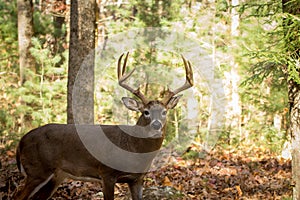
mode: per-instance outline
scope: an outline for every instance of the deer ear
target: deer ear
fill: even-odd
[[[123,104],[129,109],[135,111],[140,111],[143,106],[144,105],[140,102],[132,98],[126,97],[122,97]]]
[[[176,106],[180,99],[183,95],[181,94],[182,95],[175,96],[171,98],[167,104],[167,109],[172,109]]]

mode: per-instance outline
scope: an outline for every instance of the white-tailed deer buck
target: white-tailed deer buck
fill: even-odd
[[[103,192],[105,200],[114,200],[114,187],[115,183],[128,183],[133,200],[142,200],[142,189],[144,175],[151,164],[156,152],[160,149],[164,138],[167,111],[175,107],[182,95],[174,96],[178,93],[193,86],[193,74],[190,62],[182,56],[186,72],[186,81],[184,85],[173,91],[168,90],[162,102],[157,100],[150,101],[140,92],[139,88],[135,90],[124,82],[130,77],[134,70],[127,74],[125,72],[128,53],[127,53],[122,67],[121,64],[123,53],[118,60],[118,77],[119,85],[132,93],[139,98],[141,102],[128,97],[123,97],[122,101],[127,108],[134,111],[138,111],[142,113],[135,126],[99,125],[50,124],[35,129],[26,134],[21,140],[17,149],[17,164],[20,171],[24,173],[26,177],[24,186],[14,193],[13,200],[24,200],[31,199],[40,200],[49,199],[65,178],[69,178],[87,181],[99,180],[103,182]],[[86,145],[86,141],[83,142],[82,134],[88,137],[95,137],[88,141],[94,141],[92,154]],[[121,152],[128,152],[134,154],[134,156],[128,157],[121,155],[117,155]],[[105,136],[103,140],[97,138],[102,132]],[[96,153],[100,153],[100,158],[97,157]],[[145,156],[137,157],[140,154]]]

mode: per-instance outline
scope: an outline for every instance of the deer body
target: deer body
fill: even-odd
[[[54,191],[65,178],[71,178],[86,181],[98,181],[102,179],[106,188],[104,189],[105,199],[113,199],[113,189],[109,188],[110,183],[125,182],[133,185],[140,182],[143,177],[143,173],[130,173],[120,171],[105,165],[91,155],[83,144],[77,132],[75,125],[69,124],[49,124],[33,130],[23,137],[17,150],[18,168],[24,172],[27,177],[25,189],[23,193],[24,198],[21,196],[15,199],[26,199],[31,196],[35,199],[46,199],[51,196]],[[112,142],[117,146],[125,150],[132,152],[150,152],[158,150],[163,142],[162,138],[137,138],[127,134],[116,126],[102,126],[103,131]],[[97,125],[80,126],[89,132],[94,130],[98,131]],[[32,187],[44,189],[34,194]],[[110,152],[106,152],[107,156],[110,156]],[[137,198],[139,194],[134,194]]]
[[[120,64],[123,54],[120,58],[118,64],[118,76],[120,85],[134,94],[143,101],[141,102],[128,97],[123,97],[122,100],[124,104],[128,109],[142,113],[135,126],[119,125],[85,125],[63,124],[49,124],[33,130],[26,134],[21,140],[17,149],[17,163],[19,170],[25,174],[26,178],[24,187],[15,193],[13,199],[20,200],[34,199],[37,200],[49,199],[65,178],[69,178],[87,181],[97,181],[101,180],[103,183],[103,192],[105,200],[114,200],[114,187],[115,183],[128,183],[133,200],[141,200],[143,179],[163,141],[165,133],[166,115],[167,111],[175,107],[180,99],[181,95],[173,96],[193,85],[192,73],[190,63],[183,58],[187,74],[187,79],[185,84],[174,92],[170,91],[164,101],[148,101],[138,89],[134,90],[123,82],[134,72],[124,75],[128,52],[122,69]],[[91,151],[85,144],[91,144],[93,151]]]

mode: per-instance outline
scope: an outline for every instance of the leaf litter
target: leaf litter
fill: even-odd
[[[156,200],[192,200],[205,199],[216,200],[222,199],[226,200],[237,199],[247,200],[264,199],[290,199],[292,195],[292,184],[291,161],[283,159],[257,148],[250,153],[238,151],[230,151],[222,149],[217,149],[203,156],[185,160],[181,157],[172,157],[172,162],[156,171],[149,172],[145,177],[144,186],[144,199]],[[103,200],[103,195],[101,182],[86,182],[66,180],[58,189],[51,199],[54,200]],[[14,151],[3,151],[0,156],[0,200],[9,200],[17,186],[21,185],[23,177],[17,170]],[[117,184],[115,188],[115,200],[130,200],[130,194],[126,184]]]

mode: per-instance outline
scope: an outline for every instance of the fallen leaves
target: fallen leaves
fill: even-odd
[[[291,162],[279,159],[270,155],[260,156],[260,158],[254,157],[250,157],[244,154],[238,153],[233,153],[227,154],[221,151],[213,152],[204,158],[196,160],[193,164],[189,164],[187,161],[185,166],[181,158],[179,159],[180,165],[175,163],[162,168],[159,171],[153,172],[147,175],[155,179],[156,184],[161,185],[173,186],[175,189],[180,188],[180,190],[185,197],[192,199],[194,198],[199,199],[280,199],[290,197],[292,196],[291,179]]]
[[[173,185],[169,178],[167,177],[169,176],[165,176],[164,180],[163,181],[163,185],[166,186],[173,186]]]
[[[291,165],[290,161],[284,160],[271,155],[260,152],[249,154],[238,152],[229,152],[222,150],[216,150],[203,157],[192,160],[185,160],[180,157],[173,158],[174,162],[155,171],[149,172],[145,178],[144,185],[144,199],[159,200],[171,200],[221,199],[282,199],[292,197]],[[67,180],[58,189],[51,200],[71,199],[77,200],[81,199],[98,200],[103,200],[102,186],[101,183],[84,182]],[[0,156],[0,160],[2,165],[0,169],[0,199],[4,200],[8,199],[12,195],[13,191],[20,183],[22,177],[17,171],[14,155],[14,151],[8,151]],[[126,200],[131,198],[126,184],[118,184],[115,188],[115,198],[118,200]]]

